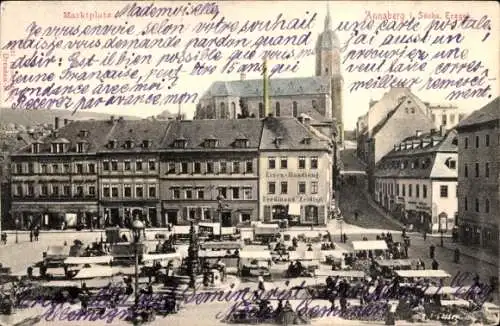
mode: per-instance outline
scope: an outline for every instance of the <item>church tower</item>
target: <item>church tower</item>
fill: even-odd
[[[316,46],[316,76],[322,76],[329,77],[331,81],[331,93],[332,117],[337,121],[338,139],[342,144],[344,137],[343,112],[342,96],[343,86],[343,78],[341,74],[341,56],[340,43],[337,35],[332,27],[332,22],[330,14],[329,6],[327,3],[327,13],[325,19],[323,32],[319,35]]]

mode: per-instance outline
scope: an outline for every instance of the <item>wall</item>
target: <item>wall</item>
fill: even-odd
[[[439,231],[439,221],[438,217],[441,213],[445,213],[448,217],[447,228],[448,232],[452,229],[455,223],[455,215],[458,209],[457,196],[457,187],[458,183],[455,181],[432,181],[432,190],[433,218],[433,231]],[[440,190],[441,186],[447,186],[448,190],[448,197],[441,197]]]

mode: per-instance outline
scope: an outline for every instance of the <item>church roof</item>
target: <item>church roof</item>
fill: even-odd
[[[302,95],[307,94],[326,94],[330,93],[330,77],[314,76],[313,77],[295,78],[279,78],[269,80],[269,93],[270,97],[277,96]],[[255,97],[262,96],[263,92],[263,84],[262,79],[255,79],[251,80],[219,81],[214,82],[203,96],[205,97],[228,96],[249,97]]]

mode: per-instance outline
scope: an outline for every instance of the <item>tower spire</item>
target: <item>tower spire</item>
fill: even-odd
[[[324,25],[324,29],[325,31],[329,31],[332,30],[332,24],[331,20],[330,11],[329,1],[327,1],[327,13],[325,19]]]

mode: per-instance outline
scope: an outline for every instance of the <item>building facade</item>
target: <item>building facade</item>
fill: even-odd
[[[211,222],[220,222],[222,226],[226,227],[249,223],[258,219],[258,161],[260,137],[263,121],[254,119],[243,120],[210,120],[172,121],[162,146],[160,173],[160,190],[162,201],[162,215],[163,221],[174,225],[187,224],[192,220]]]
[[[458,154],[459,160],[458,180],[459,188],[458,196],[459,210],[458,218],[460,239],[464,244],[478,246],[491,249],[498,252],[499,240],[500,180],[500,101],[498,97],[479,110],[474,112],[457,125],[459,144]]]
[[[456,224],[456,219],[458,206],[457,199],[457,163],[458,157],[457,150],[457,134],[454,130],[447,132],[443,126],[439,132],[433,131],[426,133],[417,132],[415,136],[409,137],[394,146],[393,150],[378,163],[374,174],[375,186],[374,199],[383,207],[405,223],[412,224],[417,228],[429,232],[450,232]]]
[[[337,35],[332,28],[332,21],[328,10],[324,25],[324,30],[318,37],[316,44],[316,68],[314,77],[298,78],[272,78],[269,82],[269,107],[266,107],[266,101],[263,97],[265,85],[260,79],[246,80],[246,74],[242,72],[240,80],[224,82],[220,81],[214,82],[200,100],[195,113],[195,119],[236,119],[242,115],[263,118],[271,114],[277,117],[298,117],[302,114],[307,114],[318,122],[336,120],[338,140],[343,142],[343,79],[341,73],[341,56],[340,43]]]
[[[460,112],[457,106],[449,105],[448,106],[442,105],[429,105],[428,108],[429,114],[431,118],[434,123],[435,128],[438,129],[442,126],[449,130],[457,126],[458,123],[465,118],[466,114]]]
[[[307,125],[295,119],[277,118],[265,118],[260,149],[260,161],[259,165],[260,185],[259,189],[260,219],[266,222],[275,222],[289,218],[292,224],[311,225],[325,225],[329,218],[329,213],[332,200],[332,183],[333,151],[331,142],[326,138],[317,137]]]

